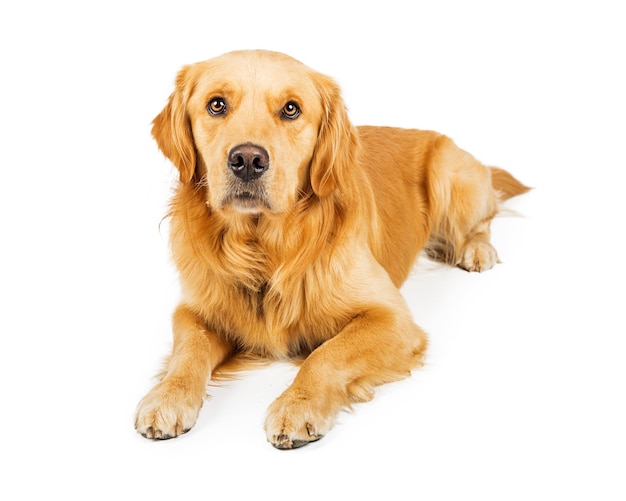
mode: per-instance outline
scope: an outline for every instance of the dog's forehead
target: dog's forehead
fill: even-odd
[[[267,93],[278,94],[286,91],[305,95],[310,94],[317,94],[312,71],[308,67],[291,57],[278,53],[263,51],[241,51],[226,54],[198,64],[197,85],[201,87],[255,90]]]

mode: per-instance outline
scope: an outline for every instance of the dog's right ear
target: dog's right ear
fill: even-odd
[[[190,67],[186,66],[178,73],[175,90],[170,96],[166,106],[153,121],[152,134],[162,152],[175,166],[179,171],[181,183],[189,183],[193,178],[196,166],[196,152],[190,120],[187,110],[187,102],[192,88]]]

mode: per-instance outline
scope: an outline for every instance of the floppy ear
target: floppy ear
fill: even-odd
[[[169,98],[167,105],[153,121],[152,134],[162,152],[175,166],[179,170],[180,182],[189,183],[193,177],[196,165],[196,151],[189,117],[186,106],[191,89],[189,74],[189,67],[185,67],[179,73],[176,80],[176,88]]]
[[[355,164],[358,145],[358,136],[355,128],[349,120],[345,106],[338,85],[331,79],[323,75],[317,74],[315,79],[322,102],[324,113],[310,167],[310,178],[313,191],[320,197],[326,197],[343,185],[343,179],[347,171]]]

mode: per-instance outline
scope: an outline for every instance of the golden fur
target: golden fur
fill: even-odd
[[[182,286],[182,300],[173,317],[173,348],[160,381],[137,406],[136,428],[144,436],[157,439],[174,437],[189,430],[195,423],[209,381],[225,364],[249,355],[271,359],[304,359],[292,385],[269,407],[265,425],[268,441],[277,448],[294,448],[318,439],[328,432],[341,408],[373,398],[373,386],[405,377],[421,363],[427,343],[425,334],[415,323],[398,289],[409,273],[420,250],[435,258],[470,271],[483,271],[495,265],[498,256],[489,241],[489,227],[501,201],[528,190],[503,169],[488,168],[437,132],[377,127],[354,127],[349,120],[337,84],[284,54],[262,51],[240,51],[182,68],[165,109],[154,119],[153,134],[160,148],[179,170],[180,178],[171,205],[171,243]],[[238,157],[235,151],[243,145],[246,152]],[[244,172],[258,177],[240,179]]]

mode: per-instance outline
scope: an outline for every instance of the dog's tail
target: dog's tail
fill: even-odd
[[[497,167],[490,167],[491,171],[492,185],[497,194],[499,201],[507,200],[515,196],[523,194],[531,190],[531,187],[526,186],[505,170]]]

